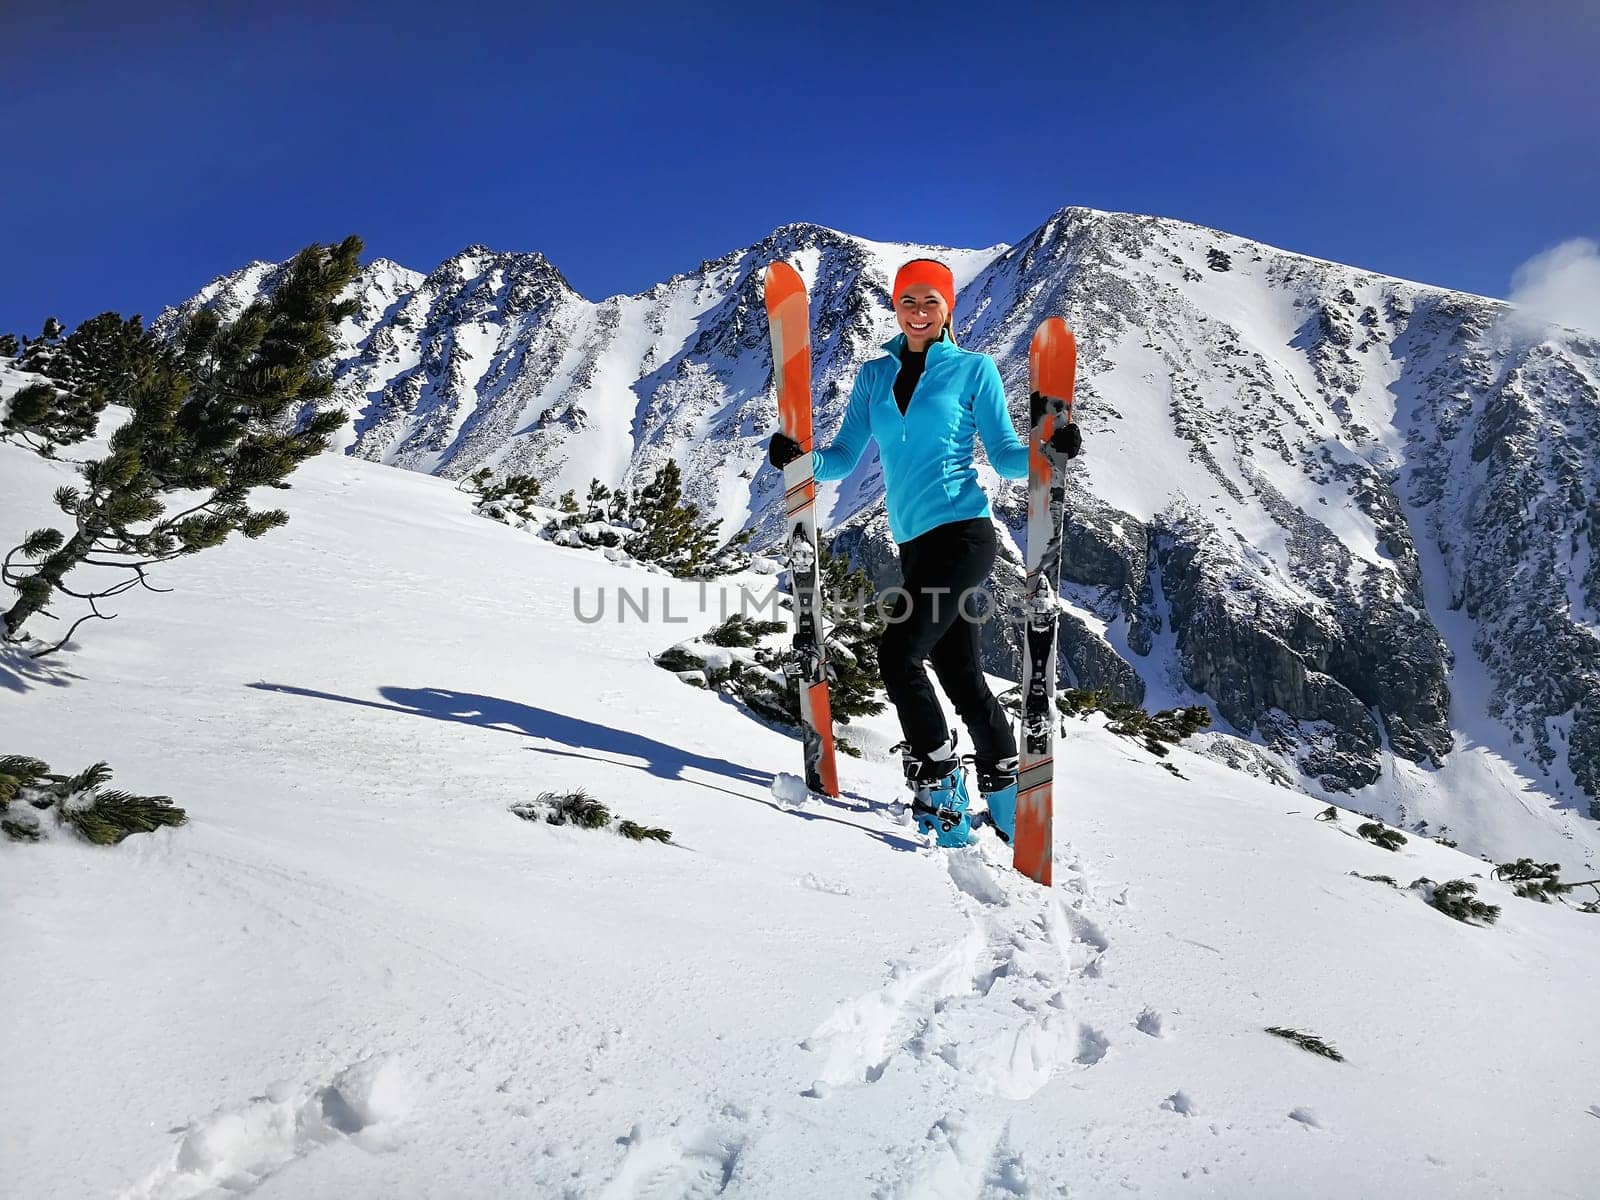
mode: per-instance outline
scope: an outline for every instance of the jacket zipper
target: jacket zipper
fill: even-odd
[[[916,392],[920,387],[926,375],[929,365],[925,356],[922,372],[913,387],[913,391],[907,402],[905,411],[900,412],[901,434],[901,441],[903,445],[906,441],[906,416],[915,398]],[[891,400],[893,400],[893,380],[891,380]],[[936,343],[930,343],[928,349],[931,350],[931,346]],[[898,401],[896,401],[897,412],[899,409]],[[902,362],[897,356],[897,363]]]

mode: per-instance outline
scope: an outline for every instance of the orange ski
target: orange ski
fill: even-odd
[[[803,280],[789,264],[775,261],[765,272],[765,299],[773,349],[773,373],[777,391],[781,430],[801,446],[802,455],[784,467],[786,528],[785,546],[790,569],[795,621],[793,653],[787,668],[795,675],[800,697],[807,788],[832,796],[839,795],[828,688],[814,502],[812,406],[808,301]]]
[[[1058,593],[1065,510],[1065,461],[1048,444],[1057,426],[1071,420],[1076,366],[1075,337],[1060,317],[1050,317],[1040,324],[1031,341],[1029,358],[1031,415],[1029,497],[1026,542],[1027,577],[1023,605],[1022,738],[1020,747],[1014,859],[1016,869],[1047,887],[1052,883],[1053,738],[1057,716],[1055,702],[1057,667]]]

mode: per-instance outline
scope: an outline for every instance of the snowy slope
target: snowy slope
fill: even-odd
[[[798,223],[636,295],[588,301],[541,255],[470,247],[424,276],[379,260],[362,273],[362,311],[345,329],[336,396],[353,418],[340,448],[355,456],[457,478],[481,465],[538,474],[548,492],[646,480],[670,454],[682,465],[687,495],[727,533],[751,526],[758,546],[775,534],[781,485],[763,455],[776,416],[760,273],[778,257],[797,264],[811,289],[817,426],[824,439],[839,425],[854,371],[893,330],[886,289],[899,261],[931,252],[953,263],[961,289],[956,318],[961,342],[999,361],[1019,424],[1025,418],[1026,339],[1043,315],[1064,314],[1080,337],[1080,410],[1089,449],[1076,468],[1062,623],[1064,681],[1149,704],[1207,703],[1222,729],[1255,740],[1308,789],[1486,853],[1600,856],[1600,831],[1588,812],[1600,794],[1600,528],[1590,515],[1600,489],[1600,342],[1507,319],[1506,304],[1329,263],[1180,221],[1067,207],[1012,245],[968,250],[881,243]],[[821,491],[823,521],[882,587],[898,582],[875,455],[868,453],[851,477]],[[1003,595],[1019,584],[1023,493],[981,468],[1008,537],[994,581]],[[270,267],[254,263],[189,302],[234,306],[270,282]],[[988,666],[1014,678],[1016,648],[998,623],[984,634]]]
[[[1355,872],[1440,880],[1484,874],[1485,863],[1419,838],[1394,855],[1311,818],[1318,804],[1178,749],[1178,776],[1097,725],[1073,724],[1060,758],[1056,889],[1041,891],[1009,872],[991,838],[960,854],[922,848],[884,811],[898,772],[880,757],[841,760],[845,798],[785,808],[769,789],[775,773],[798,767],[799,745],[654,666],[646,655],[712,623],[699,591],[473,517],[448,481],[334,455],[305,465],[282,498],[292,523],[257,543],[234,543],[163,570],[171,595],[132,594],[55,664],[0,664],[1,746],[75,769],[105,757],[128,789],[171,793],[192,823],[108,848],[0,843],[12,1034],[0,1087],[7,1128],[0,1194],[31,1197],[697,1197],[1226,1196],[1588,1195],[1600,1163],[1600,1051],[1588,1012],[1600,978],[1600,919],[1519,899],[1485,878],[1481,893],[1505,910],[1497,927],[1472,929]],[[541,790],[585,786],[624,816],[673,829],[673,847],[518,822],[506,805]],[[42,518],[67,469],[0,445],[0,510],[8,539]],[[1321,1034],[1348,1058],[1336,1064],[1264,1034],[1274,1024]],[[654,621],[616,621],[615,588],[650,589]],[[602,587],[611,603],[601,624],[573,617],[574,588],[591,608]],[[857,739],[880,756],[891,729]]]

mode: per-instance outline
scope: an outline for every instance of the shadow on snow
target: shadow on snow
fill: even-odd
[[[557,743],[564,748],[528,747],[538,753],[577,758],[645,771],[656,778],[681,781],[723,792],[808,821],[826,821],[847,826],[882,841],[893,849],[911,851],[920,848],[917,842],[828,814],[783,806],[765,794],[737,791],[684,775],[685,768],[770,791],[774,774],[690,751],[632,732],[522,703],[482,695],[435,688],[379,687],[380,702],[283,684],[260,682],[248,685],[252,689],[347,704],[468,725]],[[821,796],[823,802],[856,814],[878,806],[860,797],[861,805]],[[632,758],[643,762],[618,761]]]

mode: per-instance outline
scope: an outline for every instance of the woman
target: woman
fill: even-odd
[[[853,471],[869,440],[877,441],[883,468],[889,524],[900,555],[905,588],[887,622],[879,653],[880,672],[903,729],[903,767],[917,798],[913,806],[920,829],[937,833],[940,845],[963,845],[969,840],[968,796],[955,744],[922,663],[927,660],[971,735],[979,785],[996,831],[1010,842],[1015,822],[1017,746],[1010,722],[987,685],[978,658],[979,622],[969,597],[988,577],[997,554],[991,511],[972,462],[974,433],[982,437],[990,462],[1007,479],[1028,477],[1028,451],[1011,424],[998,369],[990,357],[956,347],[950,327],[956,293],[950,268],[934,260],[917,258],[899,268],[891,291],[900,334],[882,347],[887,354],[866,361],[856,375],[845,417],[831,446],[814,451],[813,468],[817,481],[841,480]],[[772,437],[768,459],[779,469],[799,455],[799,445],[780,432]],[[1071,458],[1082,448],[1080,431],[1070,423],[1056,430],[1051,446]]]

